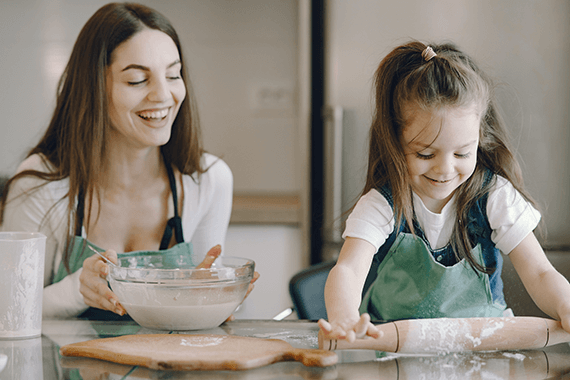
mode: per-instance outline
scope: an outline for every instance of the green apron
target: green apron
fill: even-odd
[[[118,253],[118,258],[125,257],[152,255],[160,254],[162,257],[162,264],[168,268],[185,267],[189,268],[197,266],[200,261],[194,256],[192,242],[182,242],[168,249],[155,251],[135,251],[123,253]],[[68,275],[80,269],[83,265],[83,261],[94,254],[87,246],[88,245],[100,252],[104,252],[105,250],[96,246],[80,236],[74,236],[71,246],[71,251],[69,264],[70,266],[70,272],[69,274],[62,261],[59,267],[53,282],[56,283],[60,281]]]
[[[159,250],[137,251],[122,253],[117,253],[119,259],[126,256],[132,256],[161,255],[161,262],[163,266],[173,268],[189,268],[197,266],[200,261],[194,256],[192,243],[184,241],[182,225],[178,210],[178,203],[175,179],[172,167],[165,159],[165,164],[169,180],[173,200],[174,212],[174,217],[168,220],[159,248]],[[82,230],[84,214],[84,196],[82,191],[78,195],[76,230],[72,241],[70,245],[69,272],[68,272],[62,260],[59,266],[58,271],[54,277],[53,283],[57,283],[69,274],[73,273],[82,268],[84,260],[95,254],[86,246],[89,245],[100,252],[106,251],[105,250],[92,244],[82,237]],[[80,317],[84,316],[89,319],[116,319],[116,315],[110,312],[93,308],[90,308],[84,313]],[[177,244],[168,249],[173,234]]]
[[[465,259],[452,266],[447,267],[437,262],[424,240],[409,233],[402,232],[398,236],[385,257],[379,265],[376,279],[364,296],[359,313],[369,313],[372,319],[381,320],[393,320],[415,318],[439,318],[448,317],[452,318],[471,317],[502,317],[506,306],[493,303],[489,280],[489,275],[474,270]],[[480,243],[471,251],[478,264],[484,264]]]

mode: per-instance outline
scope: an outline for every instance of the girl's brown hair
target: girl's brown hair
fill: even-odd
[[[473,175],[457,189],[456,202],[458,217],[450,242],[458,259],[465,258],[474,269],[489,273],[495,268],[486,268],[476,262],[470,253],[472,246],[465,223],[470,209],[489,189],[495,182],[485,183],[485,175],[488,170],[507,179],[531,204],[536,205],[524,189],[521,170],[509,145],[505,125],[498,113],[491,80],[480,70],[473,60],[452,44],[429,44],[437,55],[430,59],[424,59],[421,54],[428,46],[420,42],[413,41],[396,48],[383,59],[375,74],[375,108],[369,136],[369,157],[366,181],[362,194],[387,185],[391,188],[394,204],[396,228],[405,220],[412,233],[414,214],[411,187],[406,160],[401,141],[402,132],[406,125],[405,108],[417,106],[424,110],[433,111],[446,107],[464,107],[476,104],[481,111],[480,139],[477,154],[477,163]]]
[[[8,181],[7,186],[23,176],[35,176],[48,182],[69,178],[69,192],[63,197],[69,199],[68,214],[68,232],[73,230],[75,219],[75,201],[81,191],[90,205],[94,196],[98,196],[96,186],[106,151],[105,140],[110,124],[105,76],[115,49],[144,28],[162,31],[175,42],[182,64],[181,75],[186,87],[186,96],[173,123],[170,140],[160,148],[166,160],[184,174],[200,174],[205,171],[200,162],[203,151],[197,108],[191,84],[187,72],[179,37],[168,19],[155,10],[143,5],[132,3],[110,3],[97,10],[80,31],[67,65],[59,81],[55,109],[47,130],[39,142],[27,155],[39,154],[53,170],[49,172],[28,170],[18,173]],[[69,259],[68,238],[63,260],[67,267]],[[7,188],[2,199],[2,206],[6,204]],[[89,221],[90,209],[85,213]]]

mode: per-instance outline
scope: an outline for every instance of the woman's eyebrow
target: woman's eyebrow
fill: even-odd
[[[123,69],[122,72],[126,71],[130,69],[133,69],[145,71],[150,71],[150,68],[142,65],[136,64],[130,64]],[[180,60],[176,60],[167,66],[167,68],[170,68],[176,65],[181,63]]]

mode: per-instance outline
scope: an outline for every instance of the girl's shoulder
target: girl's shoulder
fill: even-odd
[[[496,182],[492,185],[488,194],[487,209],[487,214],[490,219],[496,220],[504,220],[509,217],[519,218],[523,215],[531,213],[533,218],[540,218],[540,214],[528,200],[515,188],[511,182],[502,176],[496,175]]]
[[[489,190],[489,197],[498,197],[496,196],[502,197],[508,195],[514,195],[518,194],[518,192],[509,180],[497,174],[494,174],[494,182],[491,186]]]

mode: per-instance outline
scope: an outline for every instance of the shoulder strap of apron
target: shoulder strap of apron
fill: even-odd
[[[174,232],[175,238],[177,243],[181,243],[185,241],[184,240],[181,219],[179,215],[178,208],[177,192],[175,179],[172,167],[170,163],[166,161],[166,159],[163,155],[172,194],[174,210],[174,217],[168,220],[160,245],[159,250],[163,250],[168,249],[169,244],[172,237],[172,233]]]
[[[84,193],[82,188],[79,189],[79,190],[77,202],[76,217],[75,228],[75,236],[81,236],[82,234],[82,230],[84,215]]]

